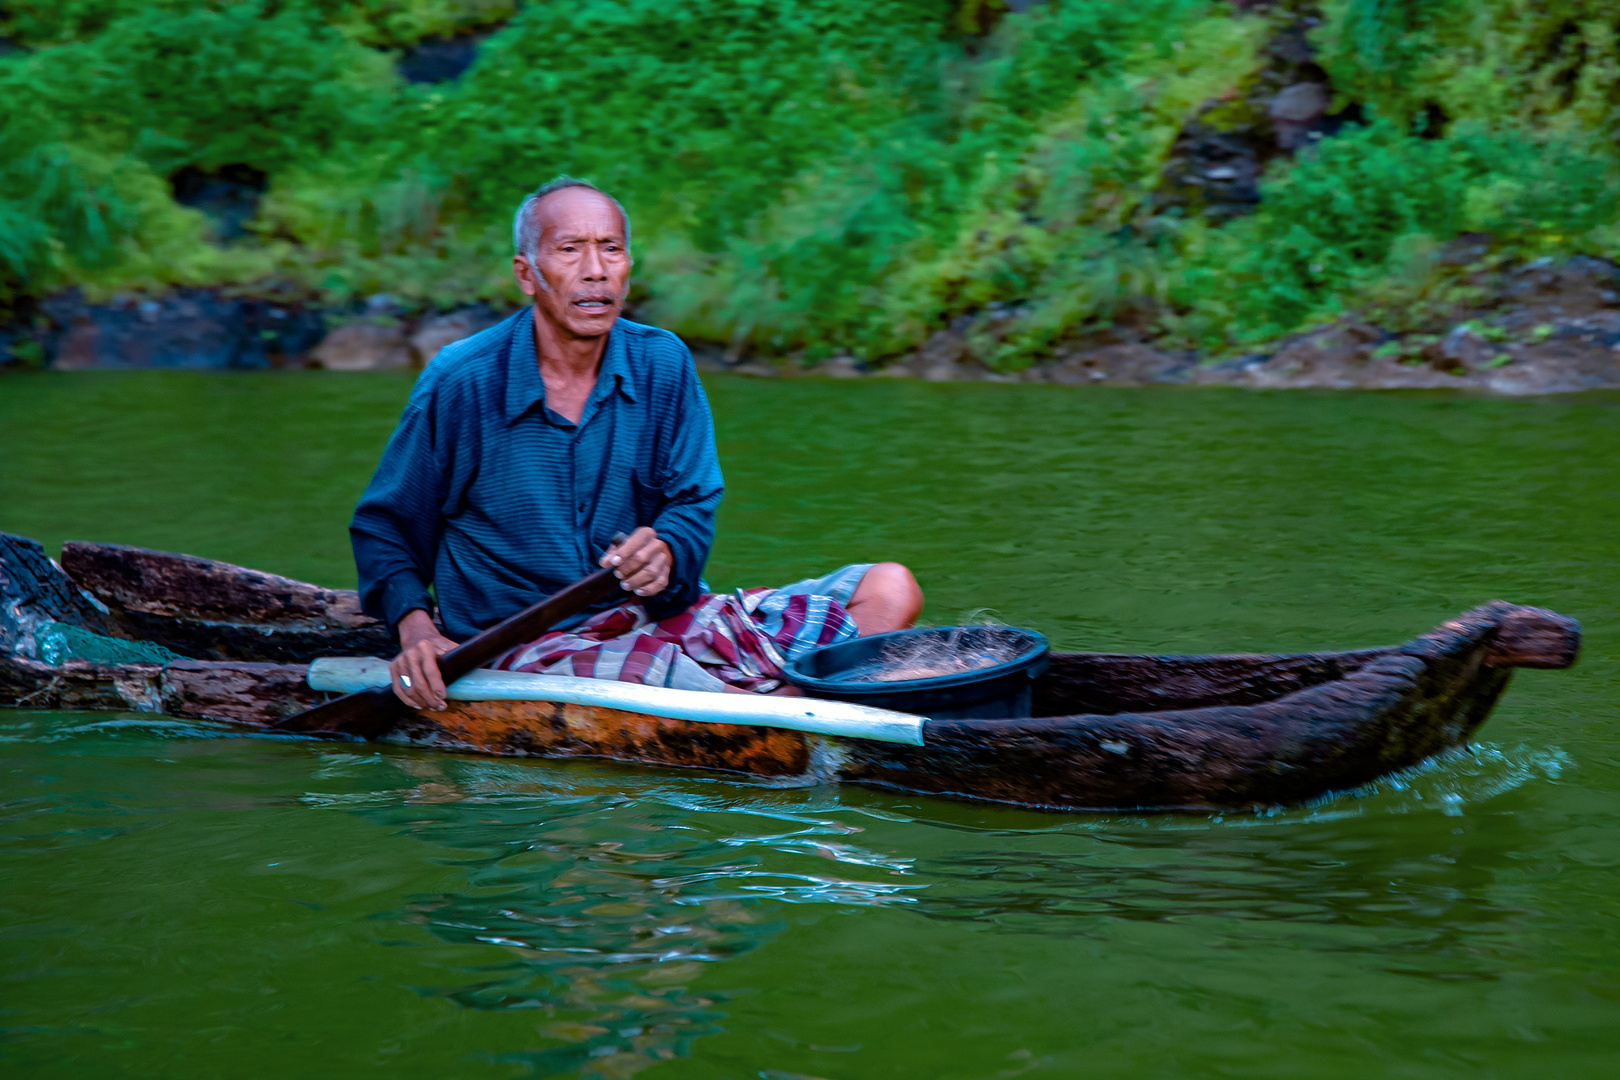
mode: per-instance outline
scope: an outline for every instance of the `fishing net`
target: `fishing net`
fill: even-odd
[[[926,629],[889,640],[878,654],[862,666],[843,673],[843,678],[853,682],[897,681],[943,677],[991,667],[1017,659],[1030,650],[1029,641],[1015,630],[997,625],[984,625]]]
[[[67,624],[53,621],[39,625],[34,635],[37,656],[44,663],[59,667],[67,659],[77,659],[105,665],[136,663],[166,664],[172,661],[189,659],[162,646],[146,642],[117,639]]]

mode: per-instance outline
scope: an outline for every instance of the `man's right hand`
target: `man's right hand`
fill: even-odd
[[[402,701],[414,708],[426,710],[444,710],[447,706],[446,689],[437,664],[438,657],[456,647],[458,643],[442,636],[426,611],[416,608],[399,621],[397,629],[403,650],[389,664],[393,691]]]

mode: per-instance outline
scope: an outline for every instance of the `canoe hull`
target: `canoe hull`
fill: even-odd
[[[783,783],[852,782],[889,789],[1060,810],[1206,810],[1287,805],[1354,788],[1465,743],[1488,715],[1517,667],[1560,668],[1573,664],[1581,639],[1577,623],[1553,612],[1494,601],[1398,647],[1347,652],[1233,656],[1133,656],[1091,653],[1053,654],[1051,669],[1036,685],[1034,718],[925,721],[922,747],[740,724],[671,719],[611,708],[539,701],[452,701],[447,710],[409,715],[390,739],[443,750],[509,756],[599,759],[750,774]],[[184,556],[80,544],[65,562],[83,567],[93,602],[29,540],[0,534],[0,704],[24,708],[156,712],[263,728],[327,699],[307,685],[307,664],[276,662],[318,640],[330,644],[378,631],[355,615],[354,596]],[[105,666],[74,660],[50,667],[29,654],[30,628],[52,618],[117,636],[136,613],[165,623],[177,638],[210,623],[235,625],[228,644],[238,658]],[[166,594],[143,595],[132,566],[173,587]],[[257,634],[253,617],[271,618]]]
[[[806,734],[774,728],[677,720],[621,710],[539,701],[452,702],[446,710],[409,715],[389,740],[449,751],[503,756],[598,759],[749,774],[792,783],[850,782],[888,789],[1057,810],[1229,809],[1294,804],[1334,791],[1350,789],[1464,743],[1506,688],[1512,670],[1485,666],[1491,642],[1482,639],[1433,661],[1397,652],[1375,658],[1350,675],[1258,706],[1215,706],[1174,712],[925,722],[923,747]],[[186,661],[169,664],[104,666],[71,661],[57,668],[14,657],[0,667],[0,697],[25,707],[157,712],[261,728],[326,696],[304,684],[304,665]]]

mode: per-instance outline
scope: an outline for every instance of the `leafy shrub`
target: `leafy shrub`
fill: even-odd
[[[511,16],[517,8],[517,0],[286,0],[278,4],[256,5],[263,14],[293,13],[333,27],[362,44],[384,47],[408,45],[428,36],[446,36],[471,28],[492,24]],[[242,5],[244,0],[10,0],[0,12],[0,33],[32,46],[90,40],[120,19],[141,14],[225,11]]]
[[[1262,211],[1212,236],[1190,257],[1178,299],[1191,311],[1205,341],[1256,341],[1291,331],[1312,320],[1334,316],[1391,267],[1391,257],[1404,242],[1421,236],[1440,243],[1468,231],[1489,232],[1529,254],[1573,251],[1592,230],[1615,219],[1620,203],[1612,163],[1568,138],[1553,137],[1537,142],[1517,133],[1465,128],[1443,140],[1418,139],[1383,121],[1325,142],[1292,167],[1275,171],[1263,188]]]
[[[1300,4],[1240,8],[1222,0],[1050,0],[1014,17],[1001,0],[83,0],[12,0],[0,28],[30,49],[0,58],[0,305],[74,282],[93,291],[262,280],[291,281],[336,302],[379,290],[424,306],[509,298],[509,214],[523,192],[561,172],[593,179],[618,195],[636,219],[636,297],[644,316],[693,336],[814,357],[843,349],[873,361],[904,353],[946,326],[971,326],[969,347],[992,365],[1018,369],[1066,338],[1118,321],[1223,348],[1287,332],[1378,296],[1459,231],[1487,230],[1507,252],[1611,251],[1620,241],[1613,174],[1620,60],[1607,0],[1325,0],[1315,40],[1342,99],[1381,119],[1272,167],[1259,213],[1220,227],[1155,203],[1189,119],[1265,115],[1256,90],[1268,39]],[[225,247],[208,242],[203,218],[169,200],[164,179],[179,166],[253,165],[271,178],[250,238]],[[406,86],[391,69],[392,49],[507,19],[458,81]]]
[[[386,89],[392,82],[384,60],[303,14],[289,10],[267,18],[258,4],[246,4],[218,10],[148,11],[116,22],[92,41],[42,50],[13,63],[0,89],[0,108],[45,111],[77,140],[135,153],[163,174],[186,163],[206,167],[245,162],[271,171],[331,150],[344,139],[358,136],[369,118],[386,105]]]
[[[1620,33],[1612,0],[1325,0],[1323,26],[1314,36],[1324,64],[1340,91],[1402,125],[1416,120],[1431,126],[1457,120],[1590,132],[1611,138],[1620,133]]]

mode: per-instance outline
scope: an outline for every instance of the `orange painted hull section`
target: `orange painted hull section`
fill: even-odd
[[[413,743],[505,756],[592,757],[644,763],[744,772],[773,777],[801,776],[810,768],[810,740],[800,732],[742,725],[691,722],[605,708],[538,701],[452,702],[447,710],[420,713],[402,723],[396,733]]]

